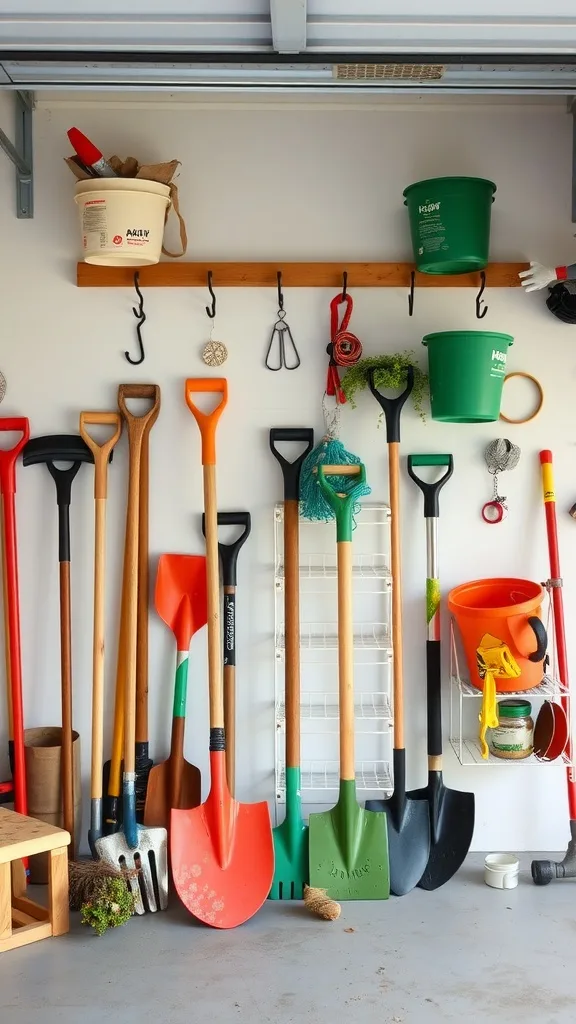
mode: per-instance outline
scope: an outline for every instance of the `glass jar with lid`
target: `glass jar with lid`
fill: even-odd
[[[530,756],[533,751],[534,722],[531,716],[531,705],[528,700],[521,698],[509,698],[500,701],[498,705],[498,726],[491,730],[490,741],[490,750],[493,755],[505,759],[521,759]]]

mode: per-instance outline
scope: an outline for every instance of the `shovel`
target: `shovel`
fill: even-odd
[[[390,893],[386,815],[363,810],[357,802],[354,753],[353,630],[352,599],[352,525],[354,494],[338,495],[325,477],[332,475],[357,475],[359,484],[365,484],[365,466],[357,465],[318,466],[318,481],[323,494],[335,513],[337,530],[338,609],[338,655],[340,742],[340,782],[338,803],[328,812],[309,814],[310,886],[325,888],[330,899],[341,900],[387,899]]]
[[[6,602],[5,621],[7,632],[5,643],[8,648],[7,662],[11,695],[9,703],[9,723],[12,727],[13,751],[13,785],[14,809],[21,814],[27,815],[27,792],[25,767],[20,624],[17,543],[15,507],[16,475],[15,471],[16,463],[29,437],[29,422],[27,418],[1,417],[0,422],[0,432],[19,432],[21,437],[11,449],[0,448],[0,492],[2,496],[2,550],[4,561],[4,593]]]
[[[140,485],[140,465],[143,437],[150,420],[154,417],[159,400],[159,388],[155,385],[129,385],[129,397],[147,399],[154,403],[146,415],[132,416],[126,405],[126,386],[120,385],[118,393],[118,404],[127,426],[130,454],[125,561],[125,661],[123,816],[122,831],[96,841],[95,846],[99,857],[115,868],[139,869],[138,877],[126,879],[136,897],[135,911],[140,914],[167,908],[167,834],[164,828],[145,829],[136,822],[135,764],[137,628],[138,540]]]
[[[28,441],[23,451],[23,466],[45,464],[55,483],[58,508],[60,583],[60,620],[62,741],[61,754],[63,827],[72,836],[69,848],[69,859],[74,859],[75,834],[74,819],[73,766],[72,683],[71,636],[70,549],[70,509],[72,484],[83,462],[94,462],[92,452],[79,434],[39,436]],[[67,469],[57,467],[56,462],[72,463]]]
[[[369,388],[385,414],[389,462],[389,496],[391,512],[392,625],[394,690],[394,742],[393,757],[394,791],[388,800],[374,799],[366,802],[366,808],[372,811],[384,811],[387,817],[390,866],[390,884],[392,893],[399,896],[407,893],[417,885],[425,871],[429,859],[430,833],[428,806],[424,800],[416,800],[406,795],[403,705],[402,606],[399,475],[400,419],[401,410],[413,388],[414,378],[413,368],[408,366],[406,389],[394,399],[381,395],[374,385],[374,371],[369,372]]]
[[[144,825],[169,828],[171,808],[186,809],[197,807],[201,801],[201,774],[199,769],[183,758],[189,649],[192,636],[207,623],[206,591],[206,560],[204,556],[181,554],[163,554],[159,557],[155,593],[155,606],[158,614],[173,632],[177,646],[177,657],[170,755],[167,760],[153,767],[149,775],[144,814]]]
[[[426,646],[427,690],[428,774],[428,783],[425,788],[408,793],[408,799],[427,801],[430,824],[430,850],[427,864],[418,886],[426,890],[434,890],[443,885],[458,871],[469,851],[474,830],[475,804],[474,794],[450,789],[444,786],[442,771],[441,659],[440,620],[440,594],[437,545],[439,506],[439,493],[453,473],[453,455],[430,455],[408,455],[407,471],[424,495],[424,514],[426,525],[426,542],[427,564],[426,597],[427,639]],[[435,482],[424,482],[415,472],[415,468],[426,466],[446,467],[444,474]]]
[[[226,740],[226,766],[228,786],[231,794],[235,793],[235,672],[236,661],[235,635],[237,572],[237,560],[239,552],[251,532],[251,518],[249,512],[219,512],[217,516],[217,526],[239,526],[245,528],[238,538],[230,543],[217,542],[222,570],[222,579],[224,598],[223,665],[224,704],[224,725]],[[205,536],[205,514],[202,514],[202,531]]]
[[[281,468],[284,481],[284,613],[285,643],[285,677],[286,809],[284,821],[273,829],[275,860],[274,881],[269,895],[270,899],[303,899],[303,887],[309,880],[309,841],[308,828],[303,819],[300,786],[300,627],[299,604],[299,489],[301,465],[313,446],[313,430],[309,428],[271,428],[270,433],[270,447]],[[304,451],[291,463],[276,448],[277,442],[297,442],[306,444]]]
[[[121,432],[121,416],[115,412],[81,412],[79,426],[81,436],[92,453],[95,465],[94,476],[94,501],[95,523],[93,633],[93,675],[92,708],[90,825],[88,836],[89,846],[95,858],[96,854],[95,842],[103,835],[102,784],[104,671],[105,637],[105,572],[106,550],[106,512],[108,464]],[[90,426],[101,425],[114,428],[114,434],[102,444],[95,441],[86,428]]]
[[[270,889],[274,867],[274,855],[268,803],[243,804],[231,797],[226,776],[221,634],[220,627],[215,444],[216,426],[227,400],[227,380],[222,378],[201,378],[186,380],[185,399],[198,424],[202,437],[202,455],[206,525],[210,731],[210,758],[211,788],[206,802],[193,810],[173,810],[171,816],[171,861],[174,884],[183,903],[195,917],[215,927],[232,928],[249,919],[263,905]],[[193,403],[192,396],[196,392],[221,394],[220,402],[209,415],[203,412]]]

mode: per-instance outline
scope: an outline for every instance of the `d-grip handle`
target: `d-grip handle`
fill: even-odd
[[[160,409],[160,386],[151,384],[121,384],[118,388],[118,406],[126,422],[129,433],[138,428],[143,433],[146,428],[152,426],[158,417]],[[145,413],[141,415],[135,415],[131,413],[126,404],[126,399],[144,399],[152,402],[151,408]]]
[[[244,530],[236,540],[230,543],[217,542],[222,566],[222,582],[224,586],[237,587],[237,559],[241,548],[250,535],[251,529],[251,517],[249,512],[217,512],[217,526],[243,526]],[[202,532],[205,537],[205,514],[202,513]]]
[[[22,450],[29,439],[30,433],[29,419],[25,417],[1,417],[0,422],[0,432],[21,432],[22,436],[11,449],[0,449],[0,494],[14,493],[16,489],[15,478],[15,464]]]
[[[269,438],[270,448],[281,468],[284,480],[284,501],[299,500],[299,485],[301,468],[304,460],[312,449],[314,441],[313,428],[271,428]],[[306,445],[304,451],[291,462],[280,453],[275,446],[278,442],[300,442]]]
[[[439,493],[444,485],[453,474],[453,456],[449,454],[422,454],[408,456],[407,465],[408,474],[424,494],[424,518],[437,518],[439,514]],[[440,479],[432,482],[423,481],[414,471],[415,466],[432,466],[447,467],[446,471]]]
[[[216,465],[216,429],[221,414],[226,406],[228,397],[226,378],[188,378],[185,383],[185,399],[189,408],[196,420],[201,433],[202,445],[202,466]],[[195,393],[221,393],[221,400],[209,415],[204,413],[196,406],[191,397]]]
[[[94,499],[107,498],[107,464],[113,460],[113,450],[120,437],[122,426],[120,414],[114,411],[96,412],[85,411],[80,413],[79,424],[80,434],[92,453],[95,465],[94,488]],[[105,441],[99,444],[89,433],[87,427],[101,425],[114,427],[114,433]]]
[[[335,465],[319,465],[317,469],[319,485],[327,501],[335,513],[337,528],[337,542],[352,541],[352,519],[353,507],[355,498],[353,494],[341,494],[336,491],[333,486],[326,478],[330,476],[357,476],[359,485],[366,483],[366,472],[364,464]]]
[[[394,398],[383,396],[376,387],[374,381],[377,369],[369,369],[368,381],[371,392],[379,403],[384,413],[386,422],[387,444],[398,443],[400,439],[400,416],[402,409],[414,386],[414,369],[410,364],[407,368],[407,384],[405,390]]]
[[[528,660],[536,663],[542,661],[546,655],[548,643],[547,631],[541,619],[537,616],[532,616],[528,618],[527,623],[532,629],[535,635],[537,643],[537,647],[536,651],[528,655]]]

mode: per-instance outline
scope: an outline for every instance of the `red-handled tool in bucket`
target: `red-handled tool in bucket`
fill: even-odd
[[[0,492],[2,496],[2,529],[5,564],[8,636],[4,638],[9,650],[14,750],[14,807],[17,812],[27,815],[27,799],[24,754],[24,740],[20,635],[19,598],[15,506],[16,475],[15,470],[16,462],[29,437],[30,430],[28,418],[23,417],[1,417],[0,422],[0,432],[20,432],[22,436],[11,449],[0,449]]]
[[[563,686],[562,705],[570,723],[568,662],[567,655],[563,603],[562,582],[559,556],[552,452],[544,449],[540,454],[544,506],[545,510],[550,566],[550,577],[547,586],[552,595],[558,677]],[[565,752],[569,762],[566,776],[571,838],[564,859],[560,862],[544,860],[533,860],[531,866],[533,882],[538,885],[548,884],[553,878],[576,877],[576,777],[575,770],[572,766],[572,743],[570,732]]]

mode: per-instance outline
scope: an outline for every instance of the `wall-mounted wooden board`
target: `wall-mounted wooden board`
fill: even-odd
[[[343,272],[347,273],[347,288],[352,289],[363,287],[391,287],[410,288],[410,272],[415,269],[411,263],[337,263],[331,262],[279,263],[247,262],[208,263],[186,262],[165,262],[142,268],[93,266],[80,261],[77,267],[77,283],[79,287],[132,287],[136,268],[139,274],[139,282],[142,287],[206,287],[207,275],[211,270],[213,287],[277,287],[277,271],[281,271],[283,288],[300,287],[305,288],[320,287],[337,289],[342,286]],[[507,288],[520,286],[519,271],[529,268],[527,263],[490,263],[486,269],[486,288]],[[415,287],[466,287],[479,289],[481,282],[479,273],[450,276],[427,275],[416,273]]]

